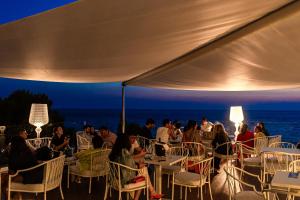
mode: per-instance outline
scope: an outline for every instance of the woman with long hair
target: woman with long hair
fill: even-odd
[[[137,168],[141,169],[142,173],[141,174],[137,174],[133,171],[128,170],[124,168],[121,169],[122,179],[122,183],[123,185],[128,183],[132,180],[137,176],[143,176],[148,179],[149,189],[151,196],[152,199],[159,199],[163,196],[161,195],[156,193],[156,192],[153,187],[149,178],[148,171],[144,163],[140,162],[136,163],[131,152],[131,143],[128,135],[126,134],[121,134],[117,139],[115,143],[109,156],[109,160],[128,166],[132,168]],[[135,192],[134,196],[134,200],[138,200],[141,193],[141,190],[139,190]]]

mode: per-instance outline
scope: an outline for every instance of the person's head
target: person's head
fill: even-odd
[[[148,129],[151,129],[155,127],[155,122],[152,118],[148,118],[150,119],[147,119],[145,124]]]
[[[170,120],[168,119],[164,119],[162,123],[163,127],[170,128],[171,128],[172,124]]]
[[[226,137],[227,134],[223,125],[224,124],[218,123],[214,125],[213,131],[213,135],[216,137]]]
[[[244,123],[243,123],[240,128],[239,132],[241,133],[239,134],[245,134],[248,130],[248,125]]]
[[[261,127],[257,125],[256,127],[255,125],[254,132],[257,133],[262,132],[262,128]]]
[[[93,137],[92,141],[94,149],[96,149],[101,148],[103,144],[103,140],[100,136],[96,135],[97,136]]]
[[[55,135],[58,135],[56,136],[61,137],[63,134],[63,128],[61,126],[58,126],[54,127],[53,131]]]
[[[10,152],[14,154],[19,154],[27,151],[30,150],[26,143],[25,139],[22,136],[18,135],[16,136],[14,136],[11,141],[11,148]]]
[[[178,121],[174,121],[174,124],[173,122],[175,129],[180,129],[181,127],[181,123]]]
[[[25,140],[26,140],[28,135],[27,131],[23,128],[22,128],[17,131],[17,135]]]
[[[93,126],[89,125],[85,125],[84,128],[84,132],[87,133],[91,133],[91,127]]]
[[[136,140],[137,134],[138,136],[141,132],[142,131],[140,126],[138,124],[132,123],[130,124],[128,124],[126,128],[125,132],[128,136],[131,143],[132,145]]]
[[[99,129],[100,133],[100,136],[103,138],[107,138],[109,135],[109,131],[108,127],[104,126],[101,126]]]
[[[206,125],[208,122],[207,118],[206,117],[202,117],[201,123],[202,125]]]
[[[265,126],[264,122],[261,122],[257,123],[257,126],[261,127],[262,130],[265,130]]]
[[[189,120],[187,124],[186,130],[196,130],[197,128],[197,122],[194,120]]]
[[[130,151],[131,147],[131,143],[127,134],[125,133],[126,134],[121,134],[121,135],[117,137],[115,144],[114,144],[111,152],[109,156],[109,158],[111,161],[115,161],[118,156],[121,156],[122,150],[122,149],[126,149],[126,150]]]

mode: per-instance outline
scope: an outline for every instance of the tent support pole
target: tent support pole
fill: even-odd
[[[122,132],[124,135],[125,131],[125,86],[122,82]]]

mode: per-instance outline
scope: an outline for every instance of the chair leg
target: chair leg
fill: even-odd
[[[61,185],[60,183],[60,190],[61,198],[64,199],[64,197]]]
[[[8,190],[8,200],[11,200],[11,193],[9,189]]]
[[[69,166],[68,164],[68,168],[67,172],[68,170],[67,183],[67,187],[69,190],[69,180],[70,182],[69,178],[70,180],[70,175],[69,170],[70,172]]]
[[[89,194],[91,194],[91,189],[92,177],[90,177],[89,184]]]
[[[212,193],[211,186],[210,182],[208,183],[210,196],[211,200],[213,200]]]
[[[182,196],[182,186],[180,186],[180,199],[184,198]]]
[[[123,199],[122,198],[120,190],[119,193],[119,200]]]
[[[170,180],[170,175],[168,173],[167,182],[167,187],[169,190],[169,186],[170,182],[169,184]]]
[[[174,200],[174,174],[172,177],[172,194],[171,199]]]
[[[44,200],[48,199],[47,198],[47,194],[45,190],[44,195]]]
[[[105,191],[104,200],[108,199],[107,198],[108,188],[109,187],[108,184],[107,178],[108,179],[106,174],[105,179],[105,183],[106,181],[105,187]]]
[[[203,186],[201,186],[200,189],[200,196],[201,194],[200,198],[201,196],[201,200],[203,200]]]
[[[185,187],[185,200],[187,200],[187,187]]]

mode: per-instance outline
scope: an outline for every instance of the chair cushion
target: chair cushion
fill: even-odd
[[[240,192],[235,195],[234,195],[233,199],[236,200],[264,200],[264,197],[262,193],[260,193],[253,191],[243,191],[241,192]]]
[[[261,166],[261,158],[259,157],[250,157],[248,158],[244,158],[244,160],[243,160],[245,165],[252,166]]]
[[[134,183],[125,184],[124,187],[125,190],[133,190],[133,189],[142,187],[146,186],[146,184],[145,180],[140,182]]]
[[[181,184],[195,186],[200,186],[200,177],[202,177],[202,185],[204,185],[207,177],[205,177],[202,175],[196,173],[186,172],[181,172],[177,174],[176,174],[174,178],[175,178],[175,183],[177,184]]]
[[[11,190],[14,191],[25,191],[40,192],[44,191],[44,185],[42,184],[25,184],[17,182],[11,182]]]
[[[104,176],[108,173],[105,172],[105,170],[101,170],[101,174],[100,171],[93,172],[89,170],[80,171],[79,167],[75,165],[72,166],[70,166],[70,174],[72,174],[84,177],[93,177]]]

